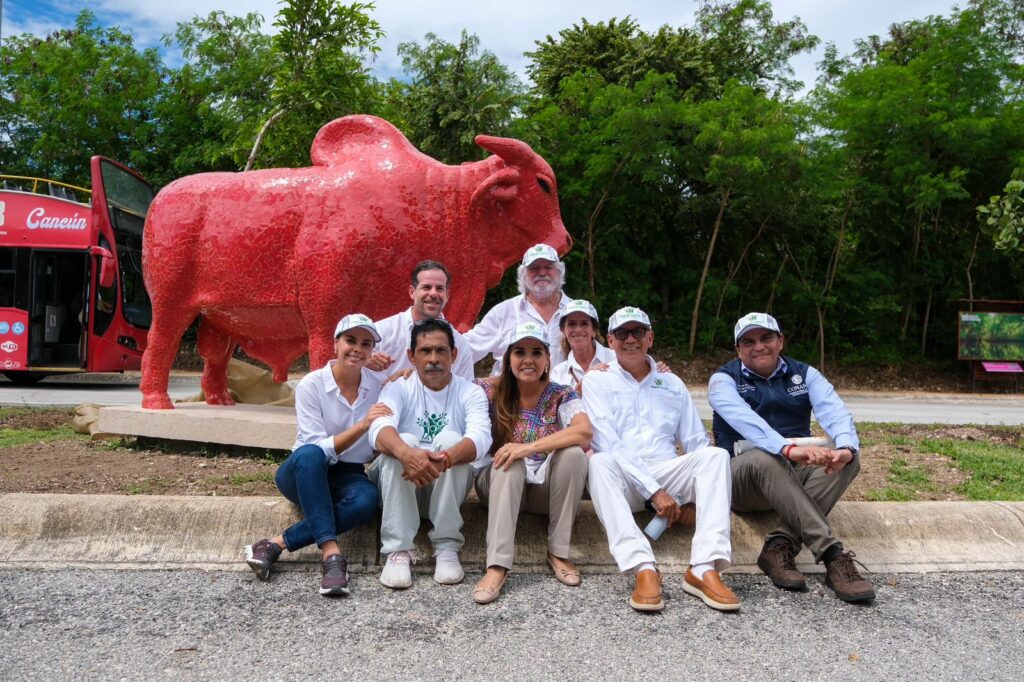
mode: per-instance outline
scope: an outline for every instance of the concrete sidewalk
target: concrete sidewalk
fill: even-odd
[[[89,568],[248,570],[241,559],[243,545],[279,532],[298,518],[298,509],[280,497],[235,497],[70,495],[0,493],[0,565],[35,568],[78,566]],[[978,502],[921,502],[909,503],[839,502],[831,517],[837,535],[872,572],[1024,570],[1024,503]],[[585,573],[616,573],[603,530],[590,503],[585,501],[573,537],[573,558]],[[774,525],[774,514],[733,515],[732,534],[734,572],[753,572],[764,534]],[[546,519],[524,513],[520,518],[517,539],[516,572],[546,572]],[[466,542],[461,558],[469,571],[483,570],[487,511],[473,498],[463,506]],[[343,537],[342,542],[352,573],[372,573],[378,570],[376,529],[366,525]],[[691,532],[675,527],[653,545],[663,569],[680,573],[688,564]],[[279,566],[304,567],[320,559],[313,547],[294,554],[285,553]],[[416,542],[420,556],[427,558],[415,568],[425,571],[433,570],[429,546],[422,528]],[[809,572],[822,571],[805,550],[797,560]],[[642,526],[651,516],[643,512],[636,517]]]

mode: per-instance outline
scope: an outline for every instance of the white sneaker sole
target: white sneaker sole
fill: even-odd
[[[254,560],[252,545],[246,545],[244,549],[246,563],[251,568],[258,579],[265,581],[269,579],[270,567],[258,561]]]

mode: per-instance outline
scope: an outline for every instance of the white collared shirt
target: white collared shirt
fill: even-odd
[[[360,384],[356,400],[351,405],[342,394],[332,373],[332,367],[338,362],[333,358],[323,367],[307,374],[295,388],[295,403],[297,422],[297,434],[293,450],[307,444],[315,444],[320,446],[329,465],[339,462],[366,463],[372,459],[372,449],[366,439],[360,438],[340,454],[335,452],[333,442],[334,436],[350,428],[365,417],[371,406],[377,402],[382,388],[382,382],[378,375],[364,367],[361,371]]]
[[[550,381],[570,386],[578,391],[584,375],[593,367],[599,364],[609,364],[616,359],[615,352],[595,340],[595,355],[589,367],[583,369],[575,358],[571,350],[564,361],[553,367],[550,374]]]
[[[376,344],[374,351],[384,353],[394,358],[395,362],[389,367],[378,374],[385,379],[389,376],[403,369],[414,368],[408,357],[408,352],[413,322],[411,307],[404,311],[374,323],[382,340]],[[458,352],[452,367],[452,373],[472,381],[474,377],[474,363],[472,350],[465,337],[453,327],[455,346]],[[444,319],[443,314],[439,319]]]
[[[435,436],[443,430],[454,431],[473,441],[476,448],[476,462],[481,462],[488,452],[492,439],[487,397],[482,389],[470,381],[453,375],[448,385],[439,391],[434,391],[424,386],[416,373],[407,378],[395,381],[385,386],[378,401],[387,405],[392,411],[392,415],[376,419],[370,427],[367,442],[375,447],[380,431],[389,426],[400,432],[416,435],[424,449],[429,449]]]
[[[583,383],[583,402],[593,428],[593,451],[611,453],[619,459],[627,474],[649,498],[662,487],[647,469],[647,463],[673,459],[677,456],[676,443],[681,444],[687,453],[710,445],[710,441],[684,382],[672,373],[659,373],[653,359],[648,355],[649,372],[639,383],[614,360],[606,371],[586,373]]]
[[[506,349],[508,336],[521,324],[532,321],[546,328],[551,345],[550,350],[552,366],[561,363],[565,358],[556,340],[560,339],[559,321],[571,299],[562,290],[557,308],[549,321],[544,321],[540,314],[523,294],[505,300],[494,306],[481,321],[465,334],[465,338],[472,350],[473,362],[478,361],[490,353],[495,361],[491,374],[496,377],[501,371],[501,360]]]

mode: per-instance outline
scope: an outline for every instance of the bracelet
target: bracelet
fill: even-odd
[[[450,456],[447,450],[442,450],[440,453],[444,460],[445,464],[444,471],[447,471],[451,466],[451,461]]]
[[[795,447],[795,444],[787,444],[782,450],[782,454],[785,460],[790,460],[789,454],[791,449]]]

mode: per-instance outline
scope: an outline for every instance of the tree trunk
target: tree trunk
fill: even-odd
[[[815,305],[818,320],[819,360],[818,368],[824,373],[826,364],[825,351],[825,318],[823,305]]]
[[[243,171],[249,171],[254,163],[260,146],[268,129],[279,117],[285,113],[284,109],[279,109],[271,115],[261,128],[257,136]]]
[[[932,306],[933,294],[933,288],[929,288],[925,310],[921,340],[920,352],[923,357],[925,355],[931,306]]]
[[[719,212],[716,218],[704,265],[698,287],[691,319],[691,326],[688,349],[689,355],[693,355],[695,348],[696,336],[699,319],[699,310],[714,248],[720,229],[724,214],[730,195],[730,189],[724,189],[721,196]]]
[[[966,271],[968,290],[969,310],[973,312],[974,306],[973,280],[971,272],[977,252],[979,239],[981,232],[977,231],[973,247]]]
[[[625,156],[616,166],[603,193],[588,220],[586,232],[586,241],[585,252],[588,270],[588,286],[590,300],[594,300],[596,293],[596,226],[597,220],[604,206],[610,198],[614,180],[624,167],[628,160],[629,156]]]
[[[788,251],[781,261],[777,272],[770,288],[770,294],[767,302],[764,311],[769,313],[771,312],[778,283],[784,270],[789,258]]]
[[[723,286],[716,306],[715,319],[716,321],[720,319],[722,307],[724,303],[724,299],[728,285],[732,282],[745,260],[747,254],[749,250],[758,239],[762,233],[769,219],[767,217],[760,225],[758,231],[750,241],[744,247],[734,266],[730,270]]]

